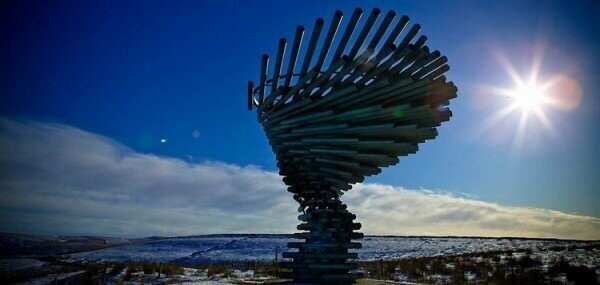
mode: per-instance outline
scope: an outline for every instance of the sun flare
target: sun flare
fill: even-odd
[[[514,92],[514,96],[516,100],[514,104],[517,104],[522,110],[527,111],[537,108],[541,108],[541,107],[547,100],[546,96],[544,92],[543,88],[534,84],[526,84],[528,85],[518,86]]]
[[[514,72],[510,72],[514,85],[512,88],[502,88],[494,87],[490,89],[491,93],[504,96],[511,101],[508,105],[494,113],[486,120],[484,128],[489,128],[502,120],[510,114],[520,111],[520,118],[516,128],[515,140],[521,140],[526,132],[526,128],[530,119],[530,114],[534,115],[546,130],[552,131],[552,125],[546,113],[545,107],[553,104],[548,91],[549,87],[554,83],[551,81],[540,83],[537,82],[537,69],[531,72],[528,81],[523,80],[523,78]]]
[[[503,121],[510,120],[509,116],[513,114],[518,116],[512,135],[507,133],[505,137],[512,137],[515,148],[520,149],[525,143],[528,132],[527,128],[535,126],[531,123],[539,123],[541,127],[554,135],[554,128],[549,114],[556,110],[561,111],[571,111],[580,104],[582,91],[577,81],[564,74],[555,74],[549,77],[543,78],[539,77],[541,70],[543,49],[539,49],[533,54],[531,70],[525,76],[519,74],[503,52],[495,53],[496,58],[512,81],[512,86],[499,87],[486,85],[482,90],[484,95],[499,95],[495,98],[507,98],[506,105],[491,114],[482,122],[481,131],[498,130],[497,126]]]

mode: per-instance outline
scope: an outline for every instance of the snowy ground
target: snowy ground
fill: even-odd
[[[7,259],[0,259],[0,274],[17,271],[26,270],[26,269],[31,270],[38,268],[44,265],[46,263],[39,260],[30,258],[11,258]]]
[[[155,237],[140,239],[119,239],[88,237],[67,237],[53,238],[4,234],[0,239],[0,284],[11,280],[28,284],[48,284],[56,281],[81,280],[95,271],[96,278],[107,278],[108,284],[115,284],[125,280],[150,284],[166,282],[175,282],[179,284],[247,284],[275,282],[274,277],[264,272],[239,271],[238,267],[256,263],[271,264],[276,257],[281,261],[281,252],[287,251],[287,242],[295,240],[289,235],[246,234],[242,235],[211,235],[167,238]],[[494,266],[503,266],[510,258],[519,259],[524,253],[541,262],[540,272],[549,272],[548,268],[559,259],[563,259],[573,266],[582,266],[596,270],[598,277],[600,258],[600,241],[579,241],[501,238],[413,237],[385,236],[367,236],[362,240],[363,248],[357,251],[365,273],[379,271],[372,268],[367,271],[369,264],[380,264],[380,260],[407,260],[412,258],[447,257],[455,256],[453,261],[445,260],[450,263],[461,262],[482,263],[480,259]],[[184,267],[184,272],[158,278],[158,271],[145,275],[136,264],[147,263],[159,264],[177,264]],[[365,275],[383,279],[410,282],[415,282],[414,276],[406,279],[400,270],[397,277]],[[226,275],[208,273],[207,269],[217,266],[229,268]],[[127,264],[124,268],[107,277],[97,270],[111,272],[116,263]],[[449,275],[422,276],[420,280],[447,280]],[[494,252],[492,257],[478,257],[479,253]],[[476,278],[468,271],[464,279]],[[369,280],[368,284],[384,284],[374,280]],[[476,254],[469,257],[461,257],[461,254]],[[134,268],[135,272],[127,272],[128,268]],[[47,254],[42,254],[47,247]]]
[[[82,274],[86,271],[76,271],[74,272],[65,273],[59,274],[50,274],[50,275],[38,278],[34,278],[23,282],[15,283],[17,285],[39,285],[52,284],[56,282],[64,280],[77,275]]]
[[[287,242],[294,240],[286,235],[226,235],[222,236],[203,236],[184,238],[171,238],[157,239],[142,243],[131,244],[104,249],[71,254],[73,260],[101,261],[105,260],[125,262],[150,261],[176,262],[186,264],[196,264],[238,262],[248,261],[269,262],[274,259],[276,253],[280,256],[281,252],[286,250]],[[502,251],[511,250],[515,251],[529,249],[535,251],[545,251],[554,247],[589,244],[587,242],[555,240],[470,238],[366,236],[363,241],[363,248],[358,250],[360,260],[388,260],[402,258],[457,254],[487,251]]]

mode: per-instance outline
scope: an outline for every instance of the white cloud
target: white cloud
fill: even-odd
[[[239,166],[217,162],[190,163],[181,159],[138,153],[110,139],[66,125],[13,120],[0,117],[0,231],[64,234],[88,234],[121,236],[182,235],[208,233],[252,232],[257,233],[289,233],[295,231],[297,206],[276,173],[262,170],[255,166]],[[600,239],[600,219],[543,209],[504,206],[425,189],[415,190],[376,184],[360,184],[342,197],[363,225],[363,232],[377,234],[513,236]]]
[[[359,185],[344,197],[349,205],[359,217],[365,217],[364,232],[383,234],[395,234],[399,233],[419,235],[425,233],[436,235],[489,236],[509,236],[542,237],[585,239],[600,239],[600,218],[565,213],[558,211],[537,208],[521,207],[511,207],[452,195],[409,190],[399,187],[375,184]]]

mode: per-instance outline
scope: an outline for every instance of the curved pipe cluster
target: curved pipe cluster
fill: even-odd
[[[431,50],[426,44],[427,37],[418,35],[420,27],[417,23],[408,28],[409,18],[404,15],[394,22],[397,13],[389,11],[379,20],[382,11],[375,7],[358,29],[363,9],[358,8],[352,13],[339,40],[335,37],[342,23],[343,13],[339,10],[335,12],[323,40],[318,44],[326,21],[320,18],[316,20],[307,45],[301,53],[305,27],[297,26],[285,73],[281,74],[285,60],[287,40],[282,38],[279,42],[272,73],[269,79],[269,55],[263,55],[260,71],[260,80],[255,88],[253,81],[248,83],[248,109],[257,109],[258,118],[276,155],[278,167],[285,183],[299,205],[300,232],[293,235],[304,242],[290,242],[287,246],[295,250],[282,254],[288,260],[281,265],[293,269],[294,280],[299,281],[345,283],[354,281],[355,277],[351,272],[357,265],[350,261],[358,256],[349,250],[361,247],[361,243],[352,241],[363,238],[362,234],[354,231],[361,228],[360,223],[355,223],[356,216],[348,211],[340,196],[368,176],[380,173],[382,168],[398,163],[398,157],[417,152],[418,144],[437,137],[437,127],[453,115],[447,106],[450,100],[456,97],[457,88],[442,75],[449,70],[446,57],[436,50]],[[324,66],[329,55],[329,65]]]

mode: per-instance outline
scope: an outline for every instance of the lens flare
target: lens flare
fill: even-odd
[[[527,129],[533,117],[546,130],[553,134],[553,126],[550,117],[547,113],[552,108],[561,111],[572,111],[578,106],[581,100],[582,91],[578,82],[569,76],[559,74],[551,76],[549,80],[543,80],[540,76],[542,61],[543,48],[535,50],[529,75],[524,77],[519,74],[508,59],[506,55],[497,51],[496,58],[512,81],[513,86],[508,88],[489,86],[483,87],[484,93],[502,96],[510,100],[508,105],[493,113],[483,123],[481,131],[490,129],[503,121],[512,113],[521,113],[514,128],[513,144],[516,149],[520,149],[526,141]]]
[[[549,81],[547,91],[549,104],[561,111],[571,111],[578,107],[581,102],[582,96],[582,90],[581,86],[578,81],[568,76],[564,75],[557,75]]]

